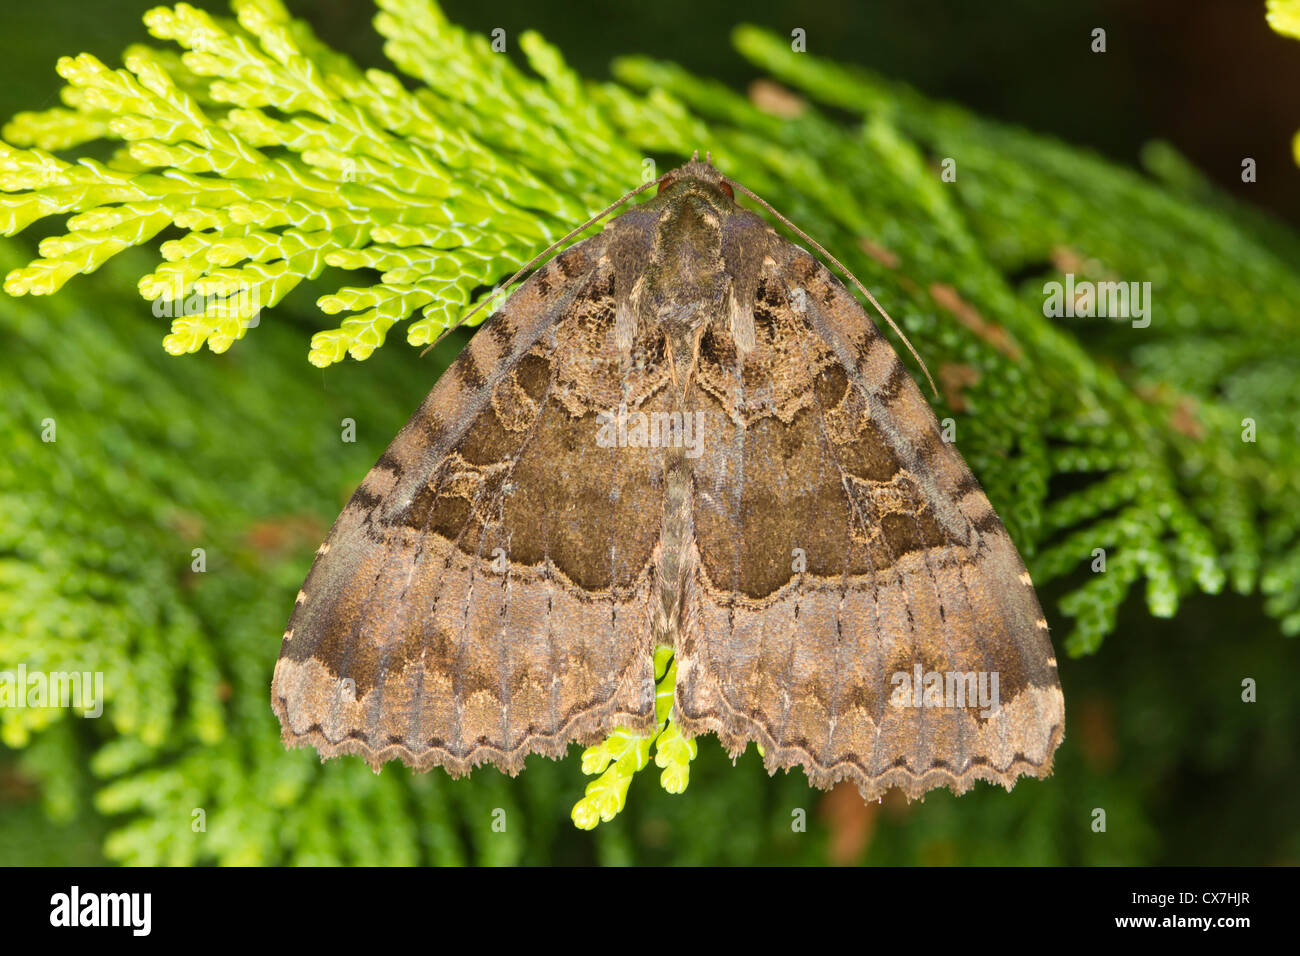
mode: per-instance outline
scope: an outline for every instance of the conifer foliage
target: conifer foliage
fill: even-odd
[[[233,0],[228,19],[181,4],[145,16],[155,44],[130,47],[116,69],[86,55],[61,59],[63,106],[12,118],[0,143],[0,230],[12,237],[42,219],[63,223],[34,258],[16,241],[3,246],[6,403],[0,409],[0,668],[105,673],[104,716],[85,723],[71,710],[0,708],[7,771],[39,784],[46,841],[74,826],[100,835],[107,858],[130,863],[616,861],[666,855],[678,862],[822,859],[826,845],[791,826],[791,814],[822,799],[798,775],[767,781],[752,753],[734,767],[704,741],[685,798],[655,792],[589,837],[567,829],[577,765],[535,759],[515,782],[486,771],[464,782],[283,751],[266,696],[280,632],[311,553],[342,500],[429,387],[430,366],[374,357],[396,325],[411,346],[424,347],[534,254],[629,188],[707,147],[720,168],[764,197],[847,264],[899,320],[942,384],[937,406],[1042,588],[1057,647],[1074,658],[1098,652],[1131,592],[1157,617],[1172,617],[1192,592],[1257,594],[1280,631],[1300,633],[1300,424],[1291,401],[1300,372],[1300,238],[1222,197],[1167,145],[1151,144],[1140,173],[793,48],[788,37],[740,26],[734,47],[771,77],[743,95],[663,61],[621,59],[610,84],[583,81],[538,34],[517,38],[527,67],[449,22],[431,0],[378,0],[375,22],[398,74],[355,66],[272,0]],[[930,820],[966,822],[955,838],[968,858],[1126,862],[1148,852],[1139,838],[1120,851],[1045,837],[1078,808],[1044,794],[1051,783],[926,803]],[[336,326],[303,333],[290,294],[302,285]],[[1121,315],[1103,314],[1102,297],[1119,283],[1135,294]],[[1063,754],[1059,778],[1087,781],[1088,768]],[[341,420],[363,423],[358,443],[339,442]],[[1138,784],[1122,784],[1115,805],[1140,804]],[[1024,839],[1009,851],[995,837],[1019,825]],[[903,838],[879,852],[910,858]],[[173,359],[206,348],[228,358]],[[460,338],[435,353],[443,366]]]

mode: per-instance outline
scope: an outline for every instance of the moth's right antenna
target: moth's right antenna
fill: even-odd
[[[870,292],[851,272],[822,246],[764,200],[743,185],[725,177],[724,181],[756,202],[809,244],[853,282],[879,314],[900,338],[922,369],[936,397],[940,394],[925,363],[903,332]]]
[[[659,182],[659,179],[653,179],[633,189],[619,199],[561,238],[557,240],[527,263],[513,276],[497,288],[505,290],[511,286],[553,251],[581,233],[612,211],[632,198]],[[448,326],[420,353],[421,357],[438,344],[450,333],[461,326],[496,297],[490,294],[477,305],[454,323]]]

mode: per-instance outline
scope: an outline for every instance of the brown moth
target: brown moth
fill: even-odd
[[[475,335],[358,488],[321,547],[293,610],[273,679],[272,700],[287,746],[314,745],[322,755],[361,754],[374,768],[391,759],[461,775],[486,762],[514,775],[532,752],[560,756],[572,741],[594,743],[619,726],[647,734],[655,727],[653,648],[672,646],[678,666],[673,718],[687,737],[712,732],[733,755],[757,740],[769,772],[800,765],[816,787],[851,779],[868,800],[895,786],[912,798],[941,785],[961,794],[978,778],[1011,787],[1019,775],[1047,776],[1064,730],[1063,698],[1045,621],[1024,564],[986,497],[899,360],[857,301],[815,258],[735,203],[732,181],[695,159],[660,180],[657,198],[628,210],[539,269]]]

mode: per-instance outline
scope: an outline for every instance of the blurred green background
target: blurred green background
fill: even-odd
[[[752,752],[733,765],[706,739],[685,795],[665,795],[647,772],[633,783],[628,811],[591,834],[573,831],[566,813],[583,786],[575,751],[561,764],[535,758],[516,781],[485,770],[466,782],[389,767],[377,778],[351,757],[320,771],[310,753],[283,754],[266,697],[236,692],[267,685],[292,597],[330,520],[453,354],[444,348],[429,362],[399,343],[322,372],[303,362],[307,338],[323,324],[313,299],[338,285],[327,277],[295,293],[229,354],[168,358],[157,344],[165,330],[133,288],[157,256],[133,251],[48,299],[0,299],[0,369],[10,461],[0,469],[0,622],[31,642],[63,640],[93,663],[85,635],[101,633],[145,668],[156,658],[181,679],[166,695],[120,703],[118,723],[66,720],[0,751],[0,863],[188,862],[871,863],[1283,864],[1300,862],[1300,828],[1294,796],[1300,786],[1300,650],[1252,595],[1188,596],[1173,619],[1154,620],[1136,592],[1098,653],[1061,662],[1069,722],[1054,778],[1023,782],[1010,794],[984,786],[959,799],[940,791],[913,805],[895,798],[864,806],[854,791],[813,792],[799,773],[768,779]],[[731,49],[727,34],[739,17],[783,34],[805,27],[811,52],[906,81],[927,95],[1092,149],[1128,167],[1151,139],[1168,140],[1221,189],[1206,204],[1243,200],[1263,211],[1258,236],[1285,235],[1279,255],[1295,269],[1295,234],[1272,220],[1300,222],[1300,182],[1289,141],[1300,120],[1300,45],[1268,32],[1261,5],[1201,2],[937,4],[749,3],[741,10],[692,2],[575,5],[447,0],[447,16],[474,30],[538,28],[584,77],[603,78],[616,54],[653,54],[741,90],[760,73]],[[125,45],[145,39],[138,16],[152,5],[132,0],[52,0],[6,6],[0,17],[0,116],[56,105],[56,56],[89,50],[114,65]],[[386,67],[366,1],[294,2],[289,7],[362,65]],[[222,737],[185,703],[214,687],[229,719],[257,732]],[[188,733],[211,746],[159,753],[149,734],[184,709]],[[35,239],[61,225],[52,220],[1,247],[4,272],[33,258]],[[483,824],[482,807],[502,807],[527,824],[500,835]],[[59,419],[59,455],[33,441],[33,428],[48,414]],[[197,585],[187,573],[191,546],[207,547],[212,569]],[[199,805],[211,809],[208,832],[178,839]],[[340,445],[335,424],[345,416],[363,423],[356,445]],[[1106,56],[1088,54],[1088,30],[1108,29]],[[1259,703],[1243,705],[1239,685],[1247,675],[1259,681]],[[1259,159],[1259,183],[1240,182],[1240,157]],[[1042,594],[1055,629],[1061,584]],[[274,783],[248,775],[249,766],[277,766]],[[1108,811],[1105,834],[1090,827],[1097,807]],[[808,812],[808,833],[789,826],[797,810]]]

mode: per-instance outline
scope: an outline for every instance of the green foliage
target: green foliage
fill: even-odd
[[[1281,34],[1293,37],[1300,38],[1300,4],[1293,0],[1267,0],[1267,19],[1269,24],[1273,29]]]
[[[429,0],[378,0],[387,57],[420,86],[352,65],[271,0],[235,0],[229,20],[182,5],[148,14],[149,33],[184,50],[132,47],[117,71],[86,55],[60,61],[64,106],[13,118],[0,145],[0,226],[11,236],[44,217],[67,215],[66,234],[45,239],[34,262],[14,244],[0,250],[11,295],[50,295],[77,273],[106,272],[35,309],[29,299],[0,302],[7,399],[0,411],[0,667],[104,672],[107,709],[99,721],[56,710],[0,710],[0,779],[35,780],[58,855],[85,859],[69,828],[100,835],[107,858],[125,862],[808,862],[823,859],[839,813],[796,774],[767,781],[753,752],[732,766],[711,740],[693,754],[669,724],[659,742],[666,789],[630,775],[649,760],[650,741],[587,755],[598,797],[626,809],[588,835],[567,828],[580,762],[533,759],[515,782],[488,771],[460,781],[283,751],[266,697],[283,620],[325,525],[430,384],[431,368],[379,346],[397,321],[423,347],[529,257],[643,178],[700,148],[839,256],[898,318],[945,388],[935,411],[956,421],[958,442],[1027,559],[1069,653],[1093,653],[1142,590],[1147,614],[1172,617],[1195,591],[1257,593],[1285,632],[1300,632],[1300,427],[1289,404],[1299,365],[1300,242],[1291,230],[1229,204],[1163,145],[1147,150],[1148,177],[807,54],[756,28],[736,31],[736,49],[801,96],[742,96],[665,63],[630,58],[616,64],[616,83],[586,84],[535,34],[518,38],[528,69],[450,24]],[[1277,659],[1256,655],[1244,670],[1210,637],[1173,674],[1132,634],[1065,673],[1072,732],[1051,782],[863,810],[876,862],[1130,862],[1173,858],[1154,825],[1170,787],[1252,762],[1272,793],[1294,792],[1294,704],[1274,696],[1254,710],[1239,703],[1239,674],[1266,674]],[[1043,316],[1045,282],[1151,281],[1152,323]],[[324,380],[292,370],[305,342],[290,293],[303,284],[341,326],[311,334],[310,362],[333,367]],[[226,351],[253,329],[255,340],[221,358],[175,364],[156,348],[159,312],[173,317],[167,352]],[[1091,834],[1088,810],[1104,805],[1123,837]],[[1269,851],[1294,859],[1300,844],[1293,820]],[[339,443],[341,419],[362,423],[357,444]],[[161,236],[162,263],[150,264],[141,246]],[[100,160],[75,156],[103,139],[112,151]],[[1201,712],[1177,706],[1193,690],[1207,696]],[[1254,844],[1224,837],[1217,860]],[[1089,573],[1095,548],[1106,550],[1106,573]],[[193,548],[206,550],[207,572],[192,572]],[[44,420],[57,423],[57,442],[40,440]],[[944,159],[955,159],[955,183],[938,175]],[[363,284],[327,291],[347,271]]]
[[[657,681],[655,708],[657,726],[651,734],[640,737],[624,729],[617,729],[604,741],[585,750],[582,755],[583,773],[601,775],[589,784],[583,797],[572,809],[571,816],[576,826],[588,830],[611,820],[623,809],[633,776],[647,765],[652,745],[655,749],[655,764],[662,769],[660,784],[667,793],[683,793],[689,783],[690,761],[698,755],[698,745],[694,740],[683,737],[679,727],[671,718],[676,678],[676,665],[671,647],[661,646],[655,649],[654,666]]]
[[[207,347],[222,353],[245,334],[257,309],[274,306],[302,281],[319,276],[326,266],[382,272],[380,282],[323,295],[317,303],[326,314],[356,313],[312,338],[311,361],[322,368],[348,355],[363,360],[382,344],[391,325],[424,309],[407,333],[411,344],[425,345],[456,316],[471,294],[583,219],[590,204],[624,184],[615,174],[630,158],[612,151],[608,128],[595,128],[569,107],[577,86],[554,52],[534,36],[522,40],[534,66],[550,83],[524,80],[483,39],[454,30],[434,7],[418,0],[385,0],[377,25],[389,38],[388,53],[408,74],[437,81],[412,94],[390,73],[362,70],[320,44],[303,23],[290,19],[278,0],[235,0],[235,21],[215,18],[186,4],[152,10],[144,19],[152,35],[183,47],[184,54],[133,46],[124,56],[125,69],[112,70],[88,54],[59,60],[66,107],[16,117],[3,131],[8,142],[32,148],[0,150],[1,224],[9,236],[46,214],[72,213],[68,234],[43,242],[41,259],[10,274],[4,288],[13,295],[54,293],[76,273],[93,272],[109,257],[174,225],[187,233],[162,245],[163,263],[139,282],[142,296],[169,305],[199,298],[202,308],[176,318],[163,345],[175,355]],[[110,162],[65,162],[50,154],[101,137],[122,143]],[[515,119],[526,114],[534,120],[523,130]],[[531,163],[514,161],[525,147]]]

